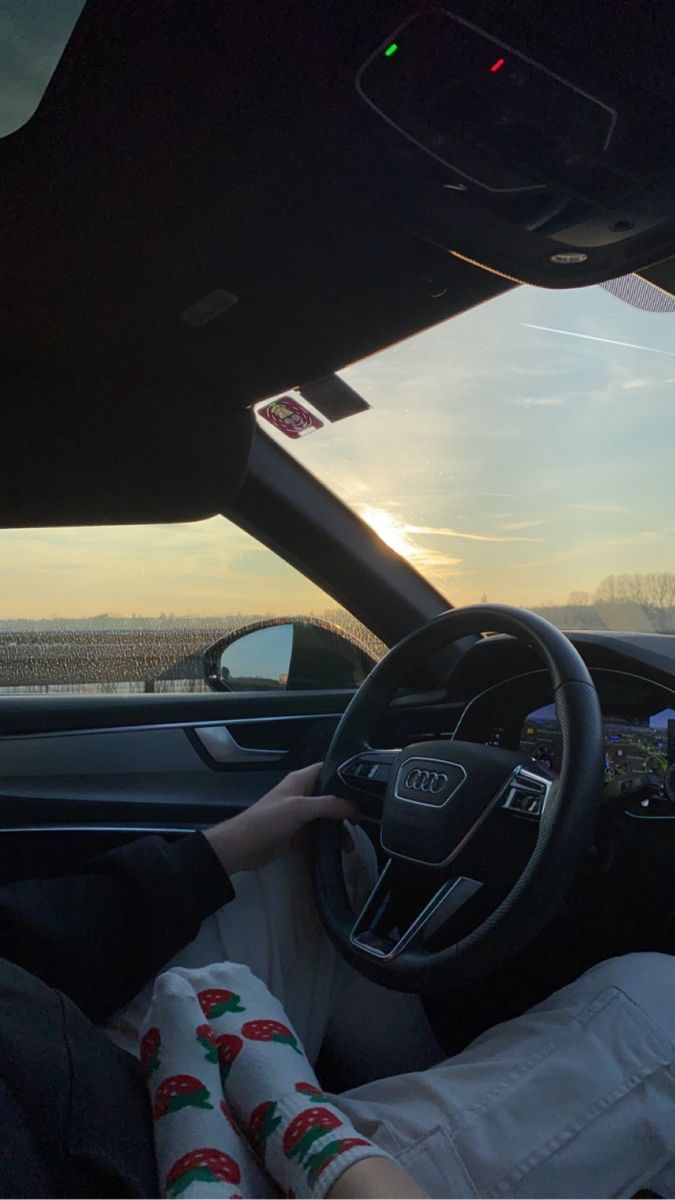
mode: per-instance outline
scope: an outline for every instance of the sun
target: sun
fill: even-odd
[[[369,505],[364,505],[359,510],[361,517],[377,534],[384,543],[403,557],[413,560],[419,555],[419,549],[407,534],[404,525],[391,512]]]
[[[411,537],[407,527],[392,513],[385,509],[370,505],[364,505],[359,508],[360,517],[375,531],[382,541],[402,557],[406,559],[424,575],[439,581],[458,578],[459,573],[457,569],[463,560],[421,544]]]

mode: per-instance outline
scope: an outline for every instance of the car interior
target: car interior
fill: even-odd
[[[387,374],[372,404],[353,364],[462,327],[462,320],[503,321],[507,305],[531,295],[528,327],[556,340],[545,306],[596,293],[609,310],[658,324],[658,347],[621,331],[613,341],[672,374],[675,287],[675,15],[666,0],[648,6],[453,0],[440,4],[406,0],[293,0],[225,5],[219,0],[51,0],[46,30],[21,26],[23,5],[9,3],[5,53],[17,56],[0,145],[1,300],[3,313],[0,534],[7,601],[0,622],[0,823],[3,881],[67,873],[95,854],[153,832],[173,838],[240,812],[294,768],[323,760],[322,788],[354,797],[379,860],[380,878],[361,912],[352,912],[342,878],[339,830],[319,822],[312,834],[314,884],[320,918],[340,953],[367,979],[420,995],[439,1043],[452,1054],[493,1024],[523,1011],[598,961],[638,949],[675,953],[675,598],[651,602],[621,591],[559,610],[527,599],[538,519],[513,523],[525,607],[498,583],[500,538],[444,530],[495,557],[497,581],[487,589],[448,574],[445,584],[347,497],[338,480],[351,428],[366,430],[360,472],[402,471],[426,436],[445,437],[442,413],[411,392],[408,433],[367,438],[370,415],[394,419],[396,378]],[[107,529],[142,527],[148,535],[217,518],[304,579],[342,615],[332,620],[296,610],[264,579],[256,604],[230,606],[231,621],[187,626],[179,646],[158,631],[135,644],[132,627],[58,625],[44,574],[41,624],[22,620],[39,609],[11,593],[12,545],[47,537],[64,557],[71,529],[103,538]],[[644,477],[661,475],[663,534],[641,534],[646,578],[672,568],[675,537],[670,425],[650,426],[651,450],[634,449]],[[602,489],[615,418],[611,404],[602,411],[606,437],[586,445],[585,415],[568,415],[578,444],[560,471],[593,456],[599,511],[620,508]],[[504,441],[502,453],[524,480],[556,445],[532,438]],[[546,391],[526,398],[518,414],[557,411]],[[627,467],[619,504],[628,515],[641,490]],[[605,338],[591,322],[576,334],[590,354]],[[71,615],[89,614],[73,570]],[[446,427],[463,445],[460,408]],[[408,520],[406,537],[424,536],[426,522]],[[191,687],[158,687],[157,680],[190,680]],[[621,394],[638,398],[638,375]]]

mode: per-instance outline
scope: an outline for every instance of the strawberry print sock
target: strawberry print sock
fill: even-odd
[[[363,1158],[388,1155],[356,1132],[346,1116],[325,1096],[280,1003],[245,965],[227,963],[196,970],[177,968],[172,973],[180,975],[193,992],[202,1020],[195,1034],[206,1060],[218,1059],[225,1098],[261,1162],[286,1196],[323,1198],[346,1169]]]
[[[174,972],[169,971],[157,979],[150,1007],[140,1032],[140,1057],[151,1097],[156,1156],[162,1196],[186,1200],[210,1197],[237,1198],[268,1197],[278,1194],[237,1125],[235,1118],[225,1101],[221,1082],[233,1044],[227,1037],[219,1043],[204,1019],[193,989]],[[197,1032],[203,1024],[203,1035]]]

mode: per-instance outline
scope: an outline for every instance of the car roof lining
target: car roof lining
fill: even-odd
[[[514,282],[454,258],[393,218],[360,189],[354,130],[342,132],[336,81],[309,61],[330,4],[290,5],[304,16],[302,44],[288,35],[288,5],[229,6],[225,23],[222,5],[203,0],[199,8],[134,1],[89,0],[34,117],[0,144],[0,228],[4,250],[0,290],[4,336],[0,526],[78,524],[195,519],[220,510],[239,486],[249,450],[253,417],[241,414],[259,400],[328,373],[511,289]],[[183,314],[215,290],[230,292],[234,302],[204,326],[188,323]]]

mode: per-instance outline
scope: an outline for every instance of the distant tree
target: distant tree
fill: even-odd
[[[602,580],[595,593],[594,599],[595,603],[620,603],[631,602],[654,608],[666,608],[675,606],[675,574],[668,572],[626,575],[611,575]]]
[[[668,572],[653,573],[646,576],[649,598],[648,602],[659,607],[670,607],[675,606],[675,574]]]
[[[590,593],[582,590],[578,590],[570,593],[569,597],[567,602],[568,606],[577,607],[585,607],[590,605],[591,601]]]
[[[595,603],[618,603],[626,598],[623,594],[623,580],[631,578],[626,576],[619,576],[611,575],[603,579],[596,590],[594,597]]]

